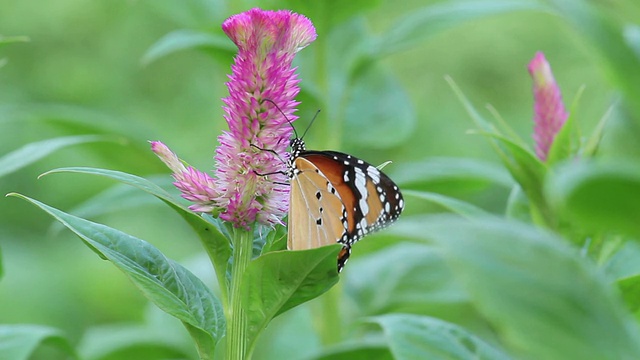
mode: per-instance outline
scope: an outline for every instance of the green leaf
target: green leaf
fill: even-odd
[[[146,179],[133,175],[117,171],[82,167],[70,167],[55,169],[43,174],[42,176],[50,174],[67,172],[89,174],[102,176],[110,178],[140,189],[160,199],[171,207],[182,216],[198,235],[213,264],[222,294],[223,305],[227,303],[227,268],[231,254],[230,239],[222,232],[222,226],[217,219],[196,214],[185,207],[178,200],[174,198],[164,189]]]
[[[480,133],[496,139],[501,146],[506,150],[501,152],[504,164],[509,170],[511,174],[519,184],[523,187],[526,193],[530,189],[534,189],[540,192],[542,182],[546,174],[547,169],[545,165],[528,149],[499,134],[493,133]]]
[[[640,243],[633,241],[626,241],[620,246],[618,246],[618,250],[611,256],[603,266],[607,274],[612,281],[616,281],[622,279],[632,277],[640,273],[640,264],[637,260],[640,256]]]
[[[60,137],[31,143],[9,153],[0,158],[0,177],[16,171],[33,163],[62,148],[74,145],[85,143],[103,141],[115,141],[112,137],[92,135],[82,135],[78,136]]]
[[[274,251],[287,250],[287,236],[288,238],[287,228],[284,226],[280,226],[276,226],[274,231],[270,231],[267,235],[266,241],[264,245],[261,249],[261,255]]]
[[[26,360],[31,359],[32,354],[43,344],[51,345],[74,359],[78,358],[74,350],[65,336],[62,331],[50,327],[35,325],[0,325],[0,359],[7,360]]]
[[[574,163],[558,170],[555,175],[546,184],[547,197],[552,200],[562,216],[577,226],[581,226],[589,230],[635,235],[640,235],[640,223],[635,215],[640,214],[640,203],[637,197],[640,192],[640,169],[637,163],[629,161],[604,162],[584,161],[579,163]]]
[[[378,342],[368,341],[369,342],[359,341],[360,342],[353,343],[341,344],[323,349],[322,353],[315,356],[309,357],[309,360],[395,360],[389,349]]]
[[[213,353],[217,340],[221,338],[225,331],[225,322],[222,307],[209,288],[198,278],[179,264],[167,258],[157,249],[147,242],[103,225],[91,222],[65,213],[28,197],[16,193],[10,194],[30,202],[49,214],[79,236],[83,242],[101,257],[110,261],[127,276],[144,295],[161,309],[181,320],[196,342],[200,354],[205,357]]]
[[[335,26],[364,14],[369,9],[376,7],[380,2],[380,0],[355,0],[347,2],[339,0],[311,1],[281,0],[283,1],[273,1],[274,7],[286,8],[304,15],[313,20],[315,26],[318,34],[328,34]]]
[[[345,291],[365,316],[396,312],[418,312],[423,314],[436,312],[440,305],[446,304],[452,306],[465,303],[468,299],[462,287],[453,281],[453,274],[436,249],[422,244],[408,243],[401,243],[349,261],[346,280]],[[394,264],[392,268],[380,264]],[[390,261],[390,259],[401,259],[401,261]]]
[[[88,329],[83,336],[82,343],[79,351],[84,359],[88,360],[111,359],[140,359],[143,355],[145,359],[152,358],[152,354],[157,354],[155,358],[188,358],[191,354],[184,349],[180,340],[175,338],[174,334],[165,331],[161,328],[154,328],[143,325],[115,324],[117,325],[105,325]]]
[[[553,139],[546,161],[546,162],[550,167],[559,162],[567,160],[573,157],[577,149],[577,140],[572,137],[575,132],[575,123],[574,118],[579,100],[584,90],[584,86],[580,88],[580,89],[572,105],[567,119]]]
[[[542,222],[546,225],[552,227],[556,226],[556,221],[548,206],[547,201],[543,193],[543,185],[547,170],[546,165],[539,160],[530,150],[525,148],[521,145],[496,133],[480,133],[496,140],[496,149],[504,165],[509,171],[513,177],[527,196],[531,207],[532,218],[538,222]]]
[[[605,126],[610,118],[614,108],[613,104],[601,118],[597,124],[596,127],[588,138],[583,147],[581,154],[585,157],[591,157],[595,156],[599,148],[602,139],[604,135]]]
[[[463,191],[476,191],[493,184],[508,188],[513,187],[513,180],[503,168],[491,162],[476,159],[464,158],[433,157],[419,162],[405,162],[393,165],[393,178],[403,189],[424,190],[440,192]]]
[[[608,11],[598,8],[599,4],[578,0],[553,0],[551,2],[560,14],[571,24],[578,34],[588,40],[595,50],[599,53],[605,73],[623,93],[626,99],[626,103],[633,109],[636,119],[640,119],[640,103],[636,100],[640,98],[640,70],[640,59],[636,54],[633,48],[628,45],[624,37],[624,31],[621,22],[607,16]]]
[[[220,24],[224,19],[230,15],[226,0],[187,0],[181,1],[152,0],[144,2],[145,6],[156,11],[168,19],[178,24],[182,27],[197,28],[205,28],[213,26],[212,24]]]
[[[531,223],[531,216],[530,205],[528,200],[524,193],[519,185],[515,185],[512,190],[507,201],[507,205],[505,213],[508,218],[524,222]]]
[[[28,105],[10,105],[0,106],[0,119],[4,117],[10,121],[21,122],[35,122],[53,126],[62,133],[74,133],[91,134],[111,136],[117,139],[136,140],[129,143],[132,149],[144,146],[145,153],[150,157],[154,154],[149,155],[148,136],[153,130],[147,126],[127,118],[108,116],[103,113],[85,108],[64,104],[50,103],[44,104],[28,103]]]
[[[500,134],[497,128],[491,123],[483,118],[473,105],[468,99],[450,76],[446,75],[445,79],[449,85],[452,89],[454,93],[465,109],[472,120],[480,130],[490,133]]]
[[[228,52],[231,58],[237,49],[231,40],[221,34],[199,31],[183,29],[174,31],[166,35],[151,46],[143,56],[141,61],[143,65],[147,65],[163,57],[176,52],[196,48],[206,48],[218,51]]]
[[[453,198],[439,194],[421,191],[413,191],[409,190],[407,191],[403,191],[404,197],[414,197],[432,202],[441,206],[449,211],[465,217],[472,218],[489,215],[489,213],[482,209],[472,204]]]
[[[166,190],[144,178],[130,174],[113,170],[84,167],[66,167],[48,171],[39,176],[42,177],[52,174],[65,173],[75,173],[97,175],[113,179],[137,188],[157,197],[162,200],[175,206],[182,207]]]
[[[640,308],[640,274],[618,280],[617,283],[618,287],[627,306],[629,310],[633,312],[637,312]]]
[[[400,19],[385,32],[376,48],[380,56],[386,56],[409,48],[421,42],[446,30],[474,20],[490,16],[517,11],[532,10],[542,11],[546,9],[539,2],[523,0],[502,0],[480,1],[450,1],[427,6],[411,12],[406,16]]]
[[[565,245],[565,241],[531,226],[492,218],[472,221],[450,216],[406,218],[388,230],[406,238],[437,245],[442,255],[450,265],[457,279],[464,287],[477,308],[487,319],[508,348],[518,354],[531,359],[634,359],[640,357],[640,333],[634,320],[622,306],[618,293],[614,291],[601,272],[575,250]]]
[[[543,182],[548,168],[529,150],[517,139],[510,139],[501,134],[495,126],[487,121],[482,117],[456,84],[450,77],[445,77],[458,98],[465,108],[469,115],[480,130],[478,133],[485,135],[491,138],[491,143],[494,149],[501,159],[504,166],[508,169],[515,181],[519,184],[523,191],[527,196],[530,203],[530,209],[533,220],[537,223],[542,223],[551,228],[556,227],[556,219],[551,213],[546,200],[543,195]]]
[[[130,209],[143,207],[149,205],[155,205],[163,203],[159,199],[148,196],[148,194],[141,192],[137,189],[125,184],[118,184],[99,193],[82,202],[68,211],[79,217],[88,219],[111,213],[115,213],[120,212],[124,209]],[[173,186],[171,177],[164,175],[162,176],[155,176],[146,179],[158,185],[163,189],[167,189]],[[58,223],[54,223],[51,228],[56,232],[62,229],[62,225]]]
[[[605,265],[605,269],[610,278],[614,279],[617,286],[628,309],[633,312],[637,316],[640,309],[640,264],[637,260],[640,256],[640,243],[631,241],[626,241],[618,250]],[[607,242],[612,244],[612,241]]]
[[[26,36],[4,36],[0,35],[0,48],[5,45],[13,43],[24,42],[29,42],[30,38]]]
[[[629,47],[635,52],[636,56],[640,58],[640,26],[633,24],[628,24],[624,26],[623,34],[626,42]]]
[[[345,110],[346,121],[344,134],[348,137],[350,143],[371,148],[386,149],[396,146],[404,142],[413,133],[416,121],[416,115],[408,95],[398,81],[386,71],[377,66],[372,66],[356,79],[352,86],[350,98]],[[373,143],[371,139],[377,139]]]
[[[258,335],[274,317],[290,309],[314,298],[329,290],[339,279],[337,271],[337,256],[342,247],[339,243],[310,250],[298,251],[277,251],[268,253],[259,257],[251,262],[243,275],[240,292],[243,304],[248,320],[248,343],[251,350]]]
[[[370,45],[371,37],[369,27],[364,17],[356,16],[336,26],[325,36],[321,36],[310,46],[296,56],[296,61],[299,65],[300,77],[313,80],[301,84],[304,93],[318,108],[324,110],[321,116],[323,120],[315,125],[323,128],[318,132],[325,135],[323,142],[327,148],[340,148],[340,142],[345,139],[347,122],[360,120],[360,114],[354,119],[347,117],[347,107],[352,107],[351,91],[354,85],[359,81],[359,77],[366,74],[368,67],[376,61],[370,57]],[[311,17],[317,27],[316,18]],[[321,30],[317,28],[319,35]]]
[[[461,327],[430,317],[407,314],[389,314],[368,319],[367,321],[381,325],[394,359],[457,359],[464,360],[468,359],[505,360],[510,359],[506,354],[473,335]]]
[[[494,120],[497,124],[496,128],[500,129],[504,132],[504,136],[510,139],[517,144],[523,147],[527,147],[528,142],[522,139],[518,134],[501,115],[496,108],[491,105],[492,104],[487,104],[486,107],[489,112],[493,115]]]

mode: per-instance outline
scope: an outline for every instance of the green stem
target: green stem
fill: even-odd
[[[342,341],[342,331],[343,327],[340,303],[342,299],[343,288],[340,282],[319,298],[312,308],[314,323],[322,345],[327,346],[336,344]]]
[[[244,273],[251,259],[252,253],[252,231],[246,230],[236,229],[233,235],[233,259],[231,275],[229,306],[226,310],[227,328],[227,332],[226,336],[227,342],[227,359],[240,360],[244,360],[248,354],[247,351],[247,320],[245,312],[242,305],[240,290],[241,281]]]

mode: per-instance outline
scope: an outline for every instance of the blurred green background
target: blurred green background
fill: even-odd
[[[217,1],[177,0],[48,0],[0,0],[0,36],[26,36],[30,40],[0,46],[0,58],[7,61],[0,69],[0,156],[29,143],[61,136],[105,133],[117,141],[82,144],[64,148],[33,164],[0,178],[0,194],[19,192],[71,213],[86,200],[116,184],[105,179],[69,174],[56,174],[37,179],[45,171],[62,166],[87,166],[119,170],[142,176],[160,175],[169,180],[168,170],[149,150],[148,140],[162,140],[189,163],[203,170],[212,168],[217,136],[224,127],[221,98],[227,95],[225,84],[233,52],[193,49],[176,52],[148,63],[143,60],[150,48],[163,36],[178,29],[195,29],[220,34],[220,25],[227,16],[257,6],[268,8],[281,7],[275,1],[226,4]],[[544,12],[523,10],[471,20],[421,39],[406,49],[380,59],[379,65],[387,69],[404,91],[398,95],[411,104],[414,120],[403,124],[395,143],[381,147],[376,137],[351,141],[357,135],[352,124],[371,126],[356,114],[349,114],[337,140],[331,132],[333,104],[320,104],[303,91],[297,128],[304,129],[319,106],[323,111],[306,138],[310,148],[336,147],[377,164],[391,159],[397,165],[443,156],[497,160],[485,138],[465,133],[474,126],[444,78],[449,74],[479,109],[490,103],[523,138],[530,139],[532,112],[531,80],[525,67],[537,51],[543,51],[550,62],[568,107],[581,86],[587,87],[573,114],[587,133],[619,96],[599,53],[584,35],[561,17]],[[77,341],[92,326],[144,320],[147,302],[116,269],[93,254],[67,231],[60,231],[45,214],[17,198],[0,199],[0,244],[4,274],[0,282],[0,324],[33,323],[61,328]],[[170,257],[196,267],[202,249],[188,227],[171,209],[152,198],[142,196],[144,204],[110,208],[90,218],[149,241]],[[373,2],[361,12],[366,30],[374,37],[390,33],[402,18],[437,1],[410,0]],[[602,157],[640,156],[638,118],[618,110],[609,122],[603,144]],[[503,211],[508,189],[491,185],[480,193],[458,195],[497,212]],[[634,0],[611,0],[605,5],[610,17],[621,23],[639,23],[640,9]],[[313,44],[302,52],[301,75],[303,90],[311,69],[309,59],[318,51]],[[390,113],[406,111],[392,103],[386,104]],[[395,164],[387,168],[393,178]],[[319,39],[325,36],[319,25]],[[337,0],[332,6],[345,6]]]

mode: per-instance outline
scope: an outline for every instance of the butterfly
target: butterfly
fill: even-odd
[[[379,169],[364,161],[348,154],[334,151],[320,151],[306,150],[304,141],[296,136],[290,141],[291,153],[287,163],[287,174],[290,179],[290,203],[288,219],[288,250],[304,250],[337,243],[344,245],[337,259],[338,273],[342,270],[350,255],[352,245],[366,235],[387,226],[396,220],[404,208],[404,201],[399,188],[392,180]]]

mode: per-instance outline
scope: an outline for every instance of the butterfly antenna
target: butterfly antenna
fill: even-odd
[[[317,117],[320,112],[320,109],[318,109],[316,113],[312,119],[310,123],[305,130],[301,138],[302,140],[306,134],[311,127],[313,123]],[[297,134],[296,135],[297,137]]]
[[[286,115],[281,109],[273,100],[266,98],[262,100],[265,101],[269,102],[274,105],[275,108],[280,112],[290,125],[292,128],[297,139],[298,137],[298,135],[296,130],[292,123]]]

